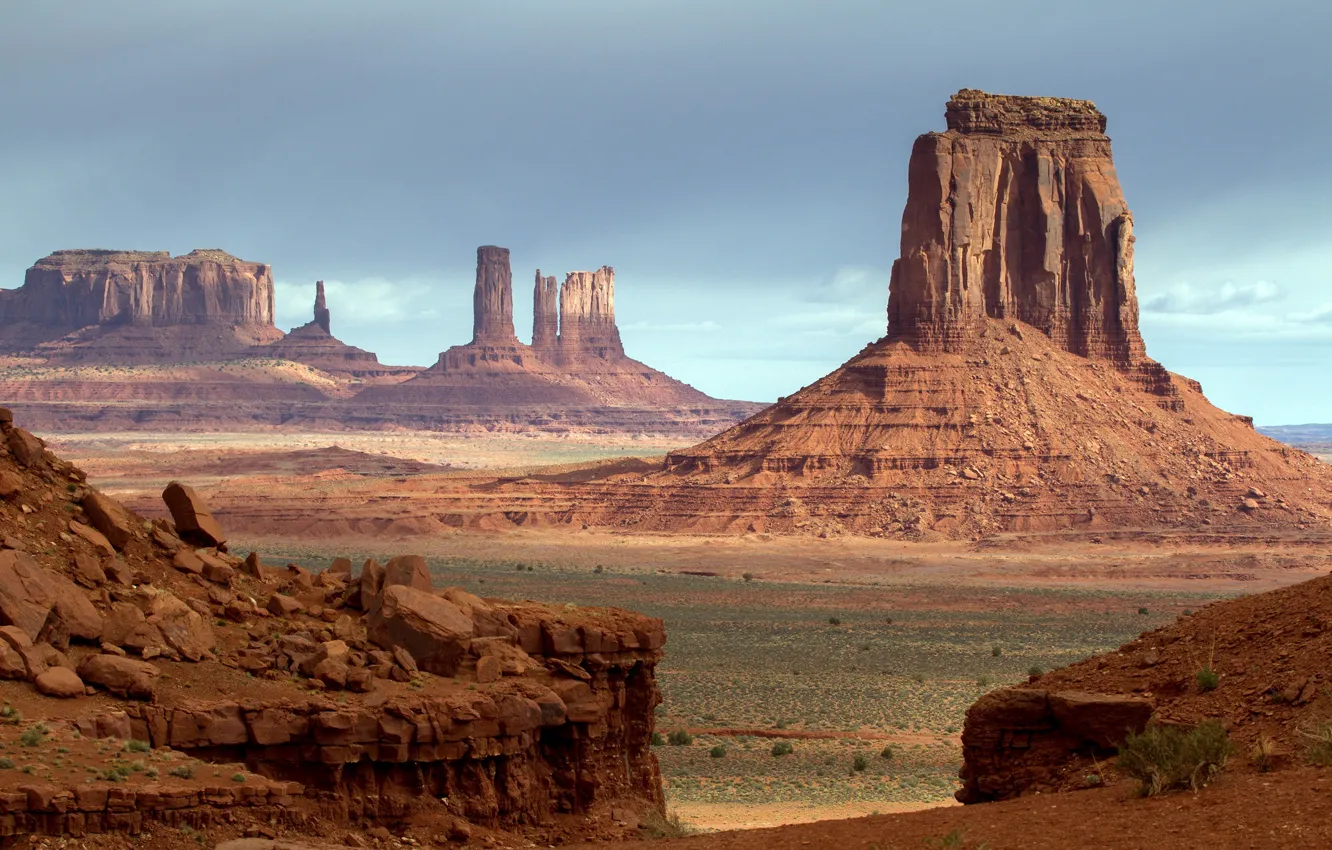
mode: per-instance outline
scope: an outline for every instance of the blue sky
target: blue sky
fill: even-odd
[[[1109,117],[1118,170],[1136,222],[1138,286],[1149,353],[1172,370],[1199,379],[1214,402],[1268,424],[1332,420],[1326,373],[1332,361],[1332,111],[1325,42],[1332,16],[1325,3],[1121,2],[1112,7],[1062,2],[957,3],[587,0],[352,3],[341,0],[70,2],[10,4],[0,38],[0,285],[16,286],[33,260],[61,247],[113,247],[175,252],[214,246],[275,267],[281,327],[307,321],[315,278],[327,281],[336,334],[395,363],[432,363],[440,350],[468,339],[475,246],[495,243],[512,249],[520,337],[529,330],[531,274],[616,266],[618,316],[629,354],[718,396],[769,400],[818,378],[883,333],[888,269],[896,254],[910,145],[916,134],[943,128],[943,103],[959,87],[1093,99]]]

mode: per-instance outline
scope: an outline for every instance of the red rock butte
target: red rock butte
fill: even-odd
[[[561,421],[573,424],[602,422],[610,427],[637,430],[722,427],[762,407],[755,403],[718,400],[625,355],[614,312],[614,270],[606,265],[594,272],[574,271],[557,288],[555,278],[536,272],[532,345],[521,343],[514,332],[512,278],[509,249],[484,245],[477,250],[477,272],[473,296],[474,329],[472,342],[446,349],[432,368],[401,384],[368,388],[356,397],[358,403],[394,407],[400,418],[415,417],[425,428],[461,418],[473,422]]]
[[[1173,374],[1147,356],[1139,329],[1133,265],[1134,223],[1116,175],[1103,115],[1088,101],[994,95],[963,89],[946,106],[947,132],[920,135],[910,155],[908,196],[890,285],[887,333],[837,370],[707,441],[669,455],[661,472],[635,478],[611,476],[580,494],[581,521],[647,530],[855,532],[877,535],[973,535],[999,531],[1205,526],[1326,528],[1332,517],[1332,475],[1313,457],[1255,433],[1250,419],[1215,409],[1194,381]]]

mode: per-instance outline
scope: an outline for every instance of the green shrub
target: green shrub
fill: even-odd
[[[20,736],[20,741],[24,746],[31,747],[35,747],[42,743],[43,739],[43,729],[39,726],[32,726],[25,730]]]
[[[665,745],[665,740],[661,733],[654,731],[651,737],[651,746],[657,747]]]
[[[193,777],[195,772],[195,765],[187,764],[173,768],[169,772],[170,775],[178,778],[189,779]]]
[[[787,741],[780,741],[773,744],[771,751],[771,755],[775,757],[793,754],[793,745]]]
[[[862,754],[857,754],[854,758],[852,767],[855,772],[862,772],[868,768],[869,762],[867,758]]]
[[[880,757],[885,760],[891,760],[895,754],[893,748],[890,746],[885,746],[880,753]]]
[[[721,758],[725,757],[726,753],[724,746],[720,745],[716,745],[710,749],[709,754],[711,758]]]
[[[1120,747],[1117,767],[1126,774],[1138,780],[1141,794],[1152,797],[1172,790],[1188,788],[1196,791],[1205,786],[1224,765],[1231,751],[1231,745],[1225,731],[1218,722],[1208,720],[1191,729],[1151,724],[1141,733],[1131,733]]]
[[[7,758],[0,758],[0,770],[10,770],[14,768],[15,764],[11,759]]]
[[[1205,666],[1196,673],[1196,679],[1201,691],[1208,692],[1216,689],[1219,685],[1220,677],[1218,673],[1209,665]]]
[[[240,783],[246,782],[246,776],[242,773],[237,773],[233,774],[231,778],[233,782]]]
[[[685,730],[682,729],[670,732],[667,738],[667,743],[672,746],[687,746],[693,744],[693,737]]]
[[[840,618],[834,616],[828,619],[829,624],[836,626],[841,624]]]
[[[982,675],[977,678],[977,688],[984,689],[990,687],[994,681],[987,675]]]
[[[1138,615],[1147,615],[1149,612],[1146,607],[1138,607]]]
[[[996,645],[992,647],[991,653],[992,657],[998,658],[1002,656],[1003,652],[1002,648]]]
[[[744,572],[742,577],[745,582],[752,582],[755,577],[753,573],[749,572]]]
[[[151,750],[151,745],[147,742],[135,739],[130,739],[123,745],[123,750],[127,752],[143,753]]]
[[[1045,671],[1039,666],[1034,665],[1029,668],[1028,673],[1029,677],[1039,677],[1043,675]]]

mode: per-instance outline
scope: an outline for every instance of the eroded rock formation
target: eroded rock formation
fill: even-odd
[[[314,315],[313,322],[326,333],[331,335],[331,316],[326,301],[324,282],[320,279],[316,284],[316,295],[313,309]]]
[[[949,101],[946,112],[947,132],[922,134],[915,143],[909,164],[909,196],[902,220],[900,259],[894,262],[888,310],[888,337],[909,341],[919,350],[959,351],[979,332],[981,318],[1016,319],[1045,333],[1064,351],[1128,365],[1144,358],[1133,272],[1133,221],[1116,175],[1104,116],[1088,101],[994,95],[964,88]]]
[[[606,265],[594,272],[578,271],[568,273],[560,289],[559,312],[560,316],[559,355],[566,363],[576,364],[592,356],[606,361],[625,357],[615,318],[614,301],[614,269]]]
[[[557,356],[559,331],[559,287],[554,276],[542,276],[540,269],[536,270],[534,293],[534,316],[532,340],[532,349],[545,359],[553,359]]]
[[[477,249],[477,264],[474,294],[474,336],[471,345],[511,345],[517,343],[513,322],[513,304],[512,281],[508,249],[495,246],[482,246]]]
[[[15,290],[0,290],[0,342],[10,349],[25,349],[91,326],[130,325],[160,327],[186,325],[231,325],[272,329],[274,302],[272,274],[267,264],[242,261],[220,250],[201,249],[173,259],[168,252],[140,252],[97,250],[61,250],[41,259],[28,270],[23,286]]]

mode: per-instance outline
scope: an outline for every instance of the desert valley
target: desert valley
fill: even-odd
[[[476,248],[471,341],[438,339],[434,365],[387,365],[339,324],[365,307],[312,280],[310,322],[281,331],[274,266],[218,250],[63,249],[36,260],[0,301],[0,843],[7,846],[256,850],[660,844],[704,847],[1123,848],[1332,846],[1332,577],[1332,428],[1263,428],[1208,401],[1204,386],[1147,356],[1134,256],[1155,234],[1136,223],[1115,169],[1106,117],[1091,101],[959,90],[909,149],[884,149],[909,176],[881,334],[835,370],[768,403],[716,398],[631,356],[611,265],[554,277],[530,267],[532,332],[519,340],[510,249]],[[466,291],[455,287],[436,296],[465,312]]]

